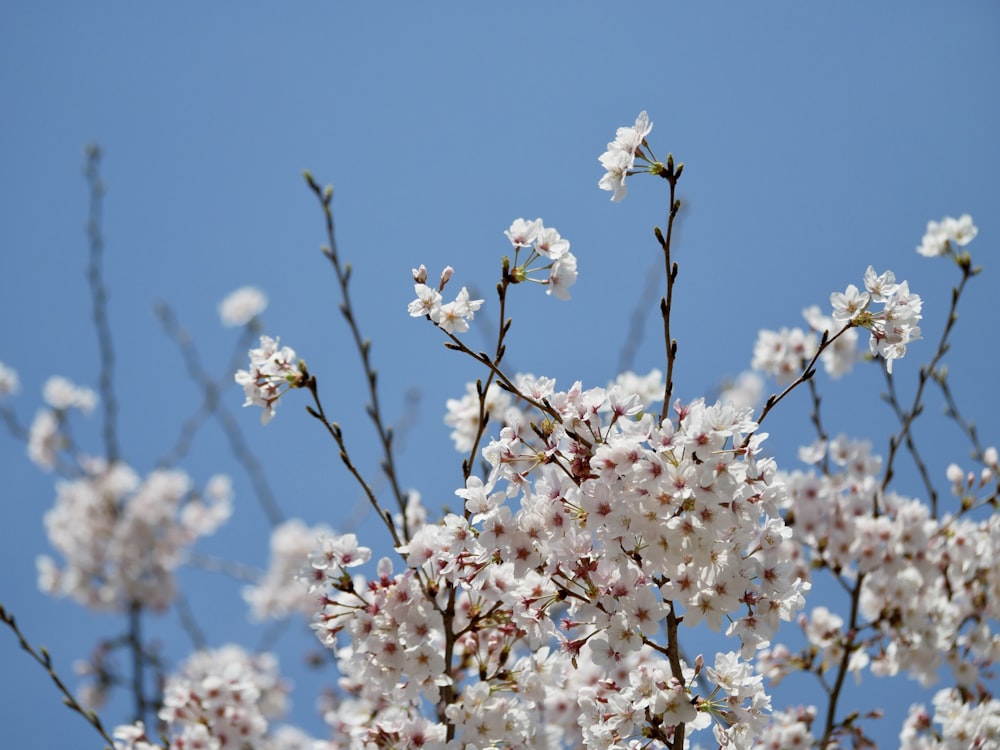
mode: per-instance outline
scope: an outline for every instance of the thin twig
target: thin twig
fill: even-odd
[[[0,620],[12,629],[19,641],[21,648],[30,654],[33,659],[45,669],[51,679],[63,696],[63,702],[67,707],[83,716],[95,729],[106,742],[109,748],[114,748],[114,741],[108,733],[96,712],[81,705],[67,687],[53,667],[51,657],[47,649],[41,647],[36,651],[28,641],[17,625],[14,615],[8,611],[0,603]]]
[[[189,375],[202,391],[202,404],[183,424],[173,447],[157,464],[161,468],[175,465],[187,452],[196,432],[209,416],[215,417],[228,441],[233,455],[249,477],[256,497],[271,526],[278,526],[286,517],[279,507],[261,463],[248,446],[238,422],[225,406],[221,398],[222,386],[232,383],[232,373],[238,368],[240,359],[234,355],[222,378],[215,380],[204,369],[197,351],[189,335],[181,329],[170,306],[164,302],[158,302],[153,309],[165,332],[177,346],[180,351]],[[236,351],[245,352],[256,333],[256,327],[247,325],[237,345]]]
[[[659,174],[669,182],[669,210],[666,236],[662,233],[659,227],[654,227],[654,233],[662,249],[667,284],[666,295],[661,299],[660,308],[663,322],[664,340],[667,360],[666,367],[664,396],[660,417],[661,421],[667,418],[673,391],[673,375],[677,351],[677,341],[671,337],[671,316],[673,300],[673,289],[680,267],[671,257],[671,243],[674,224],[681,205],[676,198],[676,184],[684,167],[682,163],[675,168],[672,155],[668,154],[665,170]],[[683,746],[683,730],[681,730],[681,741],[678,747]]]
[[[340,289],[342,298],[340,310],[347,323],[360,356],[369,392],[370,402],[367,407],[367,412],[375,427],[383,452],[381,467],[390,485],[402,519],[403,538],[409,539],[409,531],[406,516],[407,495],[400,488],[396,471],[393,447],[393,429],[386,424],[382,416],[377,386],[377,373],[372,365],[370,355],[371,341],[362,337],[351,302],[349,287],[351,265],[341,265],[336,242],[332,206],[333,188],[322,189],[309,172],[305,172],[305,179],[319,201],[324,213],[327,238],[327,245],[322,249],[334,270]],[[369,492],[371,487],[364,483]]]
[[[101,224],[103,199],[105,187],[100,178],[99,170],[101,151],[95,143],[87,146],[85,176],[90,189],[90,204],[87,231],[89,246],[88,280],[92,299],[92,315],[97,335],[100,357],[99,390],[103,407],[103,434],[107,462],[112,464],[119,460],[120,456],[117,434],[117,401],[113,382],[114,360],[113,342],[107,315],[107,304],[108,296],[102,273],[103,243]]]
[[[947,367],[938,367],[932,374],[932,378],[939,387],[945,400],[946,406],[945,415],[956,423],[969,440],[973,449],[971,457],[980,464],[984,462],[984,450],[975,425],[971,420],[967,420],[962,416],[947,380]]]
[[[929,363],[920,368],[917,387],[912,404],[908,410],[902,410],[890,386],[890,402],[901,422],[900,432],[890,438],[888,458],[881,488],[883,492],[888,486],[894,472],[894,464],[899,446],[905,443],[916,463],[929,493],[933,515],[937,517],[937,494],[924,465],[917,452],[911,436],[912,423],[923,410],[923,394],[927,383],[932,377],[950,347],[948,339],[958,318],[957,307],[968,280],[978,273],[965,255],[964,259],[955,258],[962,272],[962,277],[957,287],[952,288],[951,302],[946,323],[934,354]]]

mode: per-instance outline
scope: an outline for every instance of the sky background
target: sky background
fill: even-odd
[[[205,367],[227,383],[239,333],[219,326],[216,307],[228,291],[252,283],[270,295],[264,328],[307,360],[360,468],[374,478],[379,460],[364,410],[362,374],[339,314],[336,281],[321,254],[323,216],[300,176],[304,168],[334,187],[339,251],[354,266],[352,293],[362,330],[372,340],[386,418],[410,423],[399,444],[399,474],[433,508],[453,501],[462,470],[442,421],[444,402],[480,374],[471,362],[443,348],[438,330],[405,314],[412,295],[411,267],[456,268],[453,285],[475,287],[488,302],[467,341],[486,349],[496,320],[494,288],[512,219],[541,217],[571,242],[581,273],[570,303],[553,300],[534,287],[513,290],[510,368],[602,386],[616,374],[625,337],[635,335],[637,372],[664,366],[656,299],[646,307],[642,332],[630,322],[650,273],[662,273],[651,226],[665,223],[666,184],[635,177],[621,205],[597,189],[599,156],[617,129],[648,109],[655,153],[685,162],[675,254],[680,265],[674,326],[679,348],[675,394],[694,399],[748,367],[758,329],[802,325],[801,310],[860,280],[867,265],[892,269],[924,298],[925,337],[896,368],[899,387],[907,398],[944,325],[950,287],[959,276],[949,262],[915,254],[927,220],[970,212],[981,231],[970,250],[986,268],[970,287],[949,357],[954,390],[988,444],[997,444],[997,181],[1000,170],[1000,7],[989,2],[917,3],[764,4],[568,3],[441,4],[337,3],[5,3],[0,6],[0,279],[1,361],[20,372],[22,393],[9,404],[24,425],[33,419],[46,378],[55,373],[96,388],[98,359],[85,276],[88,191],[81,175],[85,143],[96,141],[103,149],[105,263],[125,458],[143,474],[169,449],[201,395],[151,311],[156,300],[169,302],[198,347]],[[32,642],[45,645],[72,686],[72,663],[125,625],[38,592],[34,558],[49,551],[41,519],[54,500],[54,479],[28,463],[22,443],[1,432],[0,603],[15,613]],[[358,533],[385,546],[331,443],[292,393],[265,430],[234,384],[224,399],[265,468],[284,514]],[[54,687],[6,631],[0,634],[0,719],[9,748],[100,747],[100,739],[82,719],[61,707]],[[215,422],[208,423],[182,465],[199,484],[220,470],[235,476],[235,517],[198,551],[264,567],[269,527]],[[839,382],[820,376],[828,432],[869,438],[883,455],[893,421],[878,396],[885,382],[874,364]],[[249,624],[236,581],[197,569],[183,573],[199,623],[213,643],[259,644],[267,629]],[[302,667],[313,637],[297,622],[277,640],[284,672],[296,683],[293,720],[316,734],[315,690],[330,679]],[[953,460],[969,467],[967,447],[934,396],[916,430],[936,479]],[[778,461],[793,466],[795,446],[811,440],[803,392],[766,423]],[[871,732],[891,748],[907,706],[924,692],[905,680],[879,684],[869,678],[891,715]],[[172,614],[146,625],[176,663],[189,647]],[[99,418],[73,423],[80,444],[100,453]],[[810,695],[805,678],[775,696],[779,707]],[[115,699],[103,713],[109,727],[124,719],[128,703]],[[896,490],[917,495],[921,485],[904,470]]]

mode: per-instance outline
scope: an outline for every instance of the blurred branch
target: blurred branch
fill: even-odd
[[[643,336],[647,313],[653,304],[659,280],[655,271],[659,264],[659,260],[654,260],[649,270],[645,275],[645,282],[642,291],[632,309],[628,326],[619,355],[617,374],[633,370],[637,351]]]
[[[99,388],[104,414],[103,433],[107,462],[112,464],[118,461],[120,456],[117,434],[117,401],[113,382],[114,356],[111,332],[107,316],[107,292],[102,275],[103,241],[101,226],[103,199],[106,188],[100,179],[99,168],[101,156],[100,148],[95,144],[90,144],[86,150],[85,176],[90,190],[90,206],[87,227],[89,250],[88,280],[92,299],[92,315],[97,334],[100,358]]]
[[[160,301],[154,307],[154,311],[168,337],[175,343],[180,351],[190,377],[201,388],[202,402],[198,408],[184,423],[172,450],[158,462],[160,468],[175,465],[186,454],[197,431],[210,415],[215,417],[229,442],[232,453],[249,477],[257,499],[271,526],[275,526],[283,522],[284,516],[277,503],[261,463],[249,448],[237,421],[225,407],[220,398],[222,384],[231,382],[231,374],[238,369],[242,355],[235,354],[226,370],[229,378],[224,377],[218,381],[210,377],[202,365],[197,351],[189,335],[181,329],[171,308],[167,303]],[[256,332],[249,324],[238,342],[236,352],[245,352]]]
[[[812,404],[812,408],[810,414],[810,419],[816,430],[818,439],[826,446],[828,439],[828,435],[822,423],[821,414],[821,406],[822,400],[820,395],[814,378],[808,379],[808,387]],[[828,452],[824,447],[823,457],[821,463],[821,467],[824,475],[829,477],[829,457]]]
[[[953,420],[971,443],[973,450],[972,457],[979,463],[984,462],[984,449],[980,441],[974,421],[967,420],[962,416],[955,399],[948,384],[947,379],[948,372],[946,367],[938,367],[932,372],[931,377],[941,390],[946,403],[945,416]]]
[[[254,567],[219,558],[215,558],[197,553],[189,552],[184,561],[189,565],[204,571],[224,574],[234,579],[251,583],[258,583],[262,576],[262,572]]]

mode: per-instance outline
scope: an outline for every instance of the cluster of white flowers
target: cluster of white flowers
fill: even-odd
[[[870,353],[874,356],[880,356],[885,360],[887,371],[891,374],[893,360],[904,357],[907,343],[921,339],[921,332],[917,324],[921,318],[922,301],[918,295],[910,293],[907,281],[896,284],[892,270],[878,275],[870,265],[864,276],[866,292],[861,292],[853,285],[849,285],[845,293],[832,293],[830,299],[834,309],[833,319],[843,325],[849,324],[868,329],[871,335],[869,342]],[[872,302],[882,304],[883,308],[875,313],[868,308]]]
[[[752,367],[775,379],[780,385],[794,381],[817,352],[821,335],[825,333],[829,342],[824,348],[820,358],[825,370],[831,377],[838,378],[848,373],[859,359],[856,328],[867,328],[871,334],[869,347],[872,355],[882,356],[891,374],[893,361],[904,356],[907,344],[920,338],[921,301],[919,296],[910,293],[907,282],[896,284],[894,275],[890,270],[878,276],[870,265],[865,274],[865,292],[860,292],[855,285],[849,285],[844,293],[831,293],[832,316],[825,316],[816,305],[802,311],[810,329],[783,328],[779,331],[760,330],[753,352]],[[876,312],[869,310],[871,302],[882,303],[882,309]]]
[[[91,389],[84,387],[78,386],[65,377],[53,376],[47,380],[43,389],[43,398],[52,408],[58,411],[66,411],[75,408],[85,414],[92,412],[98,401],[96,393]]]
[[[782,488],[772,482],[774,462],[759,455],[760,439],[743,446],[743,437],[755,428],[748,409],[700,401],[676,406],[677,420],[656,421],[639,395],[619,387],[556,391],[553,380],[523,376],[518,382],[557,411],[546,421],[506,403],[503,427],[482,453],[493,469],[485,481],[472,476],[460,491],[466,511],[411,529],[411,539],[399,549],[409,569],[397,574],[385,557],[371,582],[347,571],[370,554],[352,535],[328,540],[312,558],[323,577],[305,574],[328,598],[314,626],[321,640],[337,653],[342,674],[373,717],[356,731],[372,747],[391,747],[418,722],[424,737],[439,737],[443,728],[418,721],[420,701],[438,701],[444,688],[457,692],[446,713],[462,742],[472,745],[534,746],[542,741],[584,742],[590,747],[611,747],[645,730],[664,740],[682,722],[692,730],[712,725],[720,741],[744,748],[763,726],[768,700],[748,661],[803,604],[806,587],[779,552],[791,533],[781,522]],[[703,672],[727,697],[700,695],[689,667],[678,675],[653,645],[672,607],[689,627],[704,623],[736,640],[738,652],[718,655],[716,667]],[[461,676],[451,673],[441,656],[450,632],[454,637],[454,663],[467,665]],[[448,591],[459,593],[453,608],[447,603]]]
[[[775,710],[771,715],[770,721],[759,739],[757,747],[761,750],[787,750],[804,749],[813,747],[815,739],[811,731],[811,726],[816,717],[816,711],[814,707],[798,707],[794,710],[786,711]]]
[[[412,273],[415,283],[414,288],[417,298],[408,305],[408,312],[413,317],[427,317],[448,334],[463,333],[469,329],[469,321],[473,320],[476,312],[483,305],[483,300],[472,300],[466,287],[462,287],[455,300],[444,304],[441,293],[455,271],[450,266],[444,269],[440,277],[440,283],[436,289],[426,285],[427,275],[426,267],[422,265],[417,269],[413,269]]]
[[[260,290],[254,287],[247,286],[238,289],[226,296],[219,305],[218,311],[222,324],[227,327],[235,327],[247,325],[257,317],[266,309],[268,302],[267,296]]]
[[[959,218],[945,217],[941,222],[929,221],[921,243],[917,248],[917,252],[926,257],[933,257],[945,255],[952,251],[952,245],[963,247],[978,235],[978,230],[969,214],[964,214]]]
[[[47,380],[43,389],[43,396],[49,408],[39,409],[29,430],[28,441],[28,456],[36,466],[45,470],[50,470],[56,467],[61,452],[69,446],[69,441],[62,429],[67,412],[71,410],[78,410],[86,414],[92,412],[98,401],[96,393],[89,388],[78,386],[62,376],[53,376]]]
[[[994,562],[1000,555],[1000,517],[993,515],[981,520],[950,516],[934,519],[926,503],[881,491],[878,477],[883,462],[870,453],[870,444],[839,437],[827,446],[814,446],[809,457],[819,462],[825,449],[838,472],[778,474],[788,488],[786,510],[794,516],[794,543],[799,549],[785,554],[853,581],[863,573],[859,611],[866,620],[868,635],[855,643],[850,659],[851,671],[858,675],[867,668],[876,676],[894,675],[902,671],[928,685],[938,680],[941,667],[950,667],[956,684],[971,691],[982,674],[1000,659],[1000,598],[1000,571]],[[821,673],[839,664],[848,639],[844,619],[820,606],[800,621],[809,646],[800,654],[780,645],[762,655],[761,668],[775,682],[805,664]]]
[[[514,267],[511,272],[511,277],[515,282],[532,281],[547,286],[546,293],[564,300],[571,298],[567,289],[577,281],[577,258],[569,251],[570,245],[555,229],[545,227],[541,219],[530,221],[520,218],[515,220],[505,233],[515,250]],[[531,274],[539,271],[548,272],[545,278],[532,278]],[[522,260],[519,253],[522,248],[529,248],[528,257]]]
[[[213,533],[231,514],[231,486],[227,477],[217,476],[209,481],[203,493],[195,493],[190,478],[181,471],[156,470],[142,481],[132,469],[120,462],[109,465],[95,458],[84,464],[85,476],[58,482],[56,504],[44,517],[50,542],[66,561],[62,568],[48,555],[38,558],[39,586],[52,595],[70,596],[91,609],[124,612],[135,602],[154,610],[163,610],[173,601],[176,591],[173,571],[183,560],[184,552],[198,537]]]
[[[261,580],[254,585],[246,587],[243,592],[244,600],[250,605],[253,618],[259,620],[270,618],[284,618],[295,611],[310,618],[316,609],[316,597],[295,580],[301,571],[308,563],[309,556],[316,549],[318,538],[333,535],[333,530],[324,524],[310,527],[298,519],[292,519],[277,526],[271,533],[269,567]]]
[[[286,714],[289,685],[279,676],[277,660],[270,654],[250,655],[238,645],[228,645],[218,649],[194,653],[177,673],[168,678],[158,718],[165,724],[169,750],[238,750],[242,748],[255,748],[261,750],[294,750],[307,747],[316,750],[333,750],[325,742],[312,740],[298,731],[272,731],[269,722]],[[149,742],[143,724],[120,726],[115,730],[116,750],[151,750],[157,746]]]
[[[480,425],[480,403],[475,384],[470,383],[466,385],[466,394],[461,399],[447,399],[444,422],[453,429],[450,435],[456,449],[461,452],[466,452],[472,449]],[[494,383],[491,383],[486,390],[484,405],[485,412],[490,420],[504,419],[507,411],[511,406],[513,398]]]
[[[612,201],[617,202],[622,200],[628,191],[624,180],[634,172],[636,156],[643,156],[642,148],[647,135],[651,132],[653,124],[649,119],[646,111],[642,111],[636,119],[634,126],[617,128],[615,140],[609,143],[605,152],[598,158],[606,173],[597,184],[601,189],[613,192]]]
[[[274,415],[276,403],[281,395],[290,388],[301,387],[305,381],[303,363],[297,359],[295,351],[287,346],[278,348],[279,340],[264,336],[260,336],[260,347],[249,350],[250,370],[239,370],[235,376],[235,381],[243,387],[246,398],[244,406],[261,406],[263,410],[261,417],[262,424],[267,424]]]
[[[927,712],[925,707],[919,704],[912,706],[900,735],[900,750],[990,750],[1000,747],[1000,700],[991,699],[972,705],[964,701],[957,689],[941,689],[933,698],[934,712],[933,719]],[[932,731],[932,723],[941,725],[940,731]]]
[[[758,332],[758,337],[753,349],[752,368],[772,377],[779,384],[786,384],[795,380],[801,372],[804,366],[814,356],[819,341],[817,335],[797,327],[793,328],[782,327],[779,331],[775,331],[763,329]]]

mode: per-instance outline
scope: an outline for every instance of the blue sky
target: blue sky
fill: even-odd
[[[378,463],[359,393],[364,381],[338,313],[335,280],[319,253],[323,218],[300,176],[305,167],[334,187],[339,249],[354,266],[353,293],[363,331],[371,338],[388,419],[406,414],[406,391],[418,386],[421,399],[400,455],[400,475],[434,506],[451,501],[462,471],[441,421],[444,399],[461,394],[476,368],[445,348],[430,325],[406,316],[413,266],[456,267],[456,281],[492,295],[511,220],[539,216],[570,240],[581,272],[569,304],[520,288],[513,303],[510,360],[518,369],[598,385],[613,377],[630,317],[657,256],[651,226],[666,222],[663,186],[636,179],[620,206],[597,188],[599,155],[616,130],[646,108],[655,124],[650,140],[659,157],[670,151],[687,166],[680,187],[677,394],[694,398],[747,367],[758,328],[802,325],[800,311],[861,280],[866,265],[892,269],[925,299],[925,342],[896,367],[904,391],[940,333],[954,271],[914,253],[928,219],[970,212],[981,230],[971,249],[986,269],[971,287],[949,357],[954,385],[987,441],[996,444],[996,253],[1000,128],[1000,11],[993,3],[679,4],[520,3],[443,5],[336,3],[92,4],[11,2],[0,7],[0,239],[0,315],[5,322],[0,360],[20,371],[23,391],[12,407],[29,423],[49,374],[96,385],[97,355],[85,281],[87,192],[81,173],[85,143],[96,140],[104,150],[106,268],[125,456],[138,471],[148,471],[168,447],[200,396],[150,310],[157,299],[171,303],[211,371],[224,374],[237,336],[219,326],[215,306],[233,288],[252,283],[269,293],[266,328],[308,360],[364,471],[373,477]],[[34,557],[49,550],[40,520],[54,499],[53,479],[29,465],[17,440],[0,434],[5,523],[0,524],[1,601],[71,680],[71,663],[124,625],[38,593]],[[234,385],[228,398],[288,515],[339,526],[360,501],[331,444],[291,398],[265,430]],[[0,713],[10,747],[100,746],[94,731],[61,707],[54,689],[8,635],[0,635]],[[219,470],[237,476],[237,515],[202,551],[264,565],[268,527],[214,423],[200,434],[184,467],[200,482]],[[872,366],[844,381],[822,381],[830,432],[867,436],[883,454],[890,419]],[[213,604],[201,623],[217,645],[232,639],[253,645],[263,632],[247,624],[236,583],[198,570],[184,575],[196,605]],[[283,666],[302,690],[295,695],[295,719],[317,732],[310,689],[323,681],[301,669],[301,652],[313,643],[295,627],[281,638]],[[936,476],[968,453],[933,401],[919,430]],[[800,397],[768,424],[779,459],[810,437]],[[663,365],[655,302],[637,349],[636,370]],[[901,681],[880,737],[892,747],[900,714],[919,691]],[[185,645],[169,615],[147,626],[176,656]],[[81,442],[99,449],[97,419],[75,424]],[[920,485],[903,475],[897,489],[917,493]],[[123,702],[108,708],[109,724],[121,718]],[[360,533],[379,533],[368,517]]]

